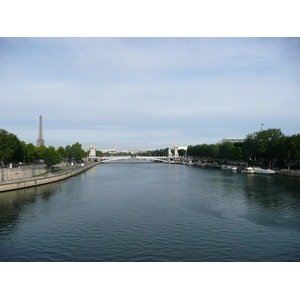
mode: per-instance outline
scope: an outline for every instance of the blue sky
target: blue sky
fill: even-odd
[[[0,127],[15,134],[23,141],[35,144],[38,136],[38,125],[40,112],[43,117],[44,137],[47,145],[62,146],[79,142],[86,148],[93,142],[100,149],[160,149],[176,143],[181,146],[209,143],[216,143],[224,137],[244,137],[249,133],[260,130],[262,122],[265,128],[280,128],[285,135],[300,133],[300,38],[174,38],[0,38],[0,83],[1,117]]]

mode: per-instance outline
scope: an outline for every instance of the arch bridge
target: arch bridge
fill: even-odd
[[[107,157],[98,157],[88,158],[89,161],[107,162],[109,161],[124,160],[135,159],[141,161],[141,160],[145,161],[160,162],[166,162],[170,161],[170,158],[165,156],[111,156]]]
[[[96,154],[96,147],[93,143],[90,146],[90,152],[89,156],[84,160],[87,161],[95,161],[102,162],[118,160],[127,160],[133,158],[133,159],[149,161],[156,162],[171,162],[179,161],[180,159],[178,152],[178,146],[176,143],[174,146],[174,153],[173,155],[171,151],[171,147],[169,144],[168,155],[169,156],[137,156],[139,155],[133,156],[117,156],[101,157],[97,157]]]

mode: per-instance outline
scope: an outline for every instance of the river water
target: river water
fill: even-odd
[[[300,178],[295,178],[235,173],[214,169],[204,169],[181,165],[144,162],[130,160],[118,162],[101,164],[75,177],[56,183],[33,188],[0,193],[0,261],[66,261],[75,262],[118,261],[173,261],[199,262],[210,261],[300,261]]]

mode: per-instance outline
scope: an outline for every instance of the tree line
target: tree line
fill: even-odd
[[[153,150],[149,150],[145,152],[137,154],[140,156],[168,156],[168,148],[164,148],[166,149]],[[181,148],[178,152],[179,156],[186,156],[186,150],[182,149]],[[174,149],[171,149],[172,154],[174,154]]]
[[[65,147],[60,146],[57,150],[55,147],[51,146],[46,147],[43,145],[39,146],[35,146],[31,143],[26,143],[22,141],[14,134],[10,133],[3,129],[0,129],[0,161],[2,166],[7,165],[10,163],[20,163],[18,162],[27,163],[33,163],[38,161],[43,160],[47,167],[60,163],[64,159],[70,161],[78,161],[85,157],[89,155],[89,151],[87,152],[82,149],[82,145],[78,142],[72,145],[68,145]]]
[[[200,144],[188,146],[187,151],[183,150],[178,150],[179,156],[189,156],[197,158],[205,158],[208,160],[219,160],[246,161],[253,164],[257,163],[267,165],[271,162],[278,167],[283,167],[289,162],[300,164],[300,134],[295,134],[291,136],[285,136],[280,129],[268,129],[252,133],[247,135],[244,141],[235,143],[227,142],[219,144]],[[89,151],[84,151],[81,144],[77,141],[74,145],[61,146],[57,149],[52,146],[47,147],[43,146],[36,147],[31,143],[26,143],[20,140],[17,136],[0,128],[0,162],[2,166],[10,163],[29,162],[35,162],[43,160],[47,167],[60,163],[64,159],[70,161],[78,161],[89,155]],[[155,156],[168,156],[168,148],[163,149],[147,151],[138,155]],[[97,151],[97,155],[103,156],[103,153]]]
[[[206,158],[209,160],[217,160],[246,161],[249,163],[256,164],[269,165],[270,161],[274,166],[283,167],[289,162],[298,163],[300,162],[300,134],[295,134],[291,136],[285,136],[280,129],[268,129],[252,133],[247,135],[244,142],[230,143],[232,142],[226,142],[219,144],[199,144],[194,146],[190,145],[187,150],[187,155],[190,156],[200,158]]]

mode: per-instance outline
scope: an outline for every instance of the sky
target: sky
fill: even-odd
[[[213,144],[224,138],[242,138],[261,129],[278,128],[286,135],[300,133],[300,38],[277,37],[263,38],[173,37],[169,38],[135,37],[68,38],[36,37],[1,37],[0,42],[0,103],[1,107],[0,128],[15,134],[21,140],[35,145],[38,137],[39,115],[43,116],[43,134],[47,146],[65,146],[80,142],[85,149],[93,142],[98,149],[163,149],[171,145],[186,146],[206,143]]]

